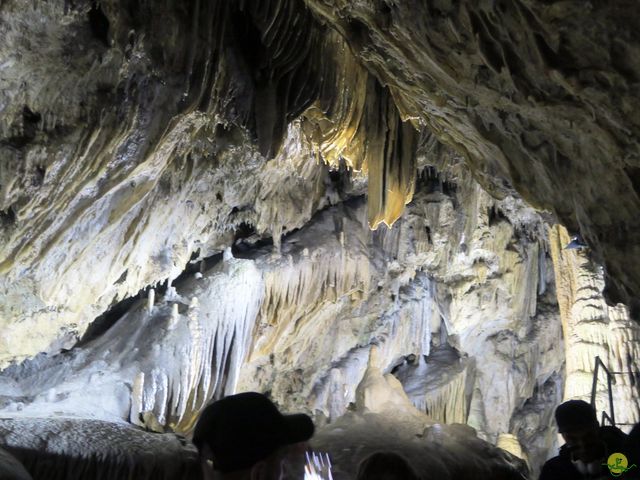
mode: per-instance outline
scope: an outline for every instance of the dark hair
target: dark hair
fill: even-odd
[[[588,403],[582,400],[570,400],[558,406],[555,413],[556,422],[560,433],[577,428],[588,426],[598,427],[598,423],[597,416],[594,408]]]
[[[391,452],[379,452],[371,454],[360,463],[357,475],[356,480],[420,480],[420,478],[404,457],[398,454]]]
[[[202,411],[195,427],[192,441],[200,451],[206,443],[211,451],[213,468],[223,473],[243,470],[270,456],[280,448],[309,440],[315,431],[311,418],[304,414],[286,415],[281,414],[276,405],[264,395],[256,392],[247,392],[228,396],[209,405]]]

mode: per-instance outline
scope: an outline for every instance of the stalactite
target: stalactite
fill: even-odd
[[[633,84],[640,74],[640,66],[632,60],[639,47],[633,36],[638,15],[624,15],[622,5],[612,1],[602,5],[597,14],[579,4],[558,4],[556,9],[537,1],[511,9],[498,2],[436,3],[304,0],[316,15],[344,36],[356,57],[390,89],[403,116],[426,125],[438,140],[460,152],[477,180],[495,197],[504,198],[512,186],[531,204],[554,212],[570,230],[584,233],[597,257],[605,260],[607,283],[605,294],[610,302],[630,304],[632,317],[639,310],[640,268],[630,266],[640,255],[640,227],[636,220],[640,205],[638,167],[640,126],[636,116],[640,103],[636,92],[623,86]],[[589,62],[583,59],[588,50]]]
[[[365,292],[369,291],[370,273],[369,259],[360,255],[353,256],[342,250],[332,259],[321,257],[307,259],[265,273],[265,293],[260,314],[260,324],[274,326],[278,332],[284,332],[296,322],[300,315],[299,306],[304,305],[307,314],[320,309],[327,303],[337,302],[341,298],[358,291]],[[270,343],[259,343],[258,349],[253,351],[256,355],[273,351],[273,342],[279,339],[279,334],[272,335]]]
[[[436,393],[427,393],[421,403],[415,404],[417,408],[426,413],[435,420],[444,423],[466,423],[468,410],[466,390],[467,378],[465,369],[455,377]]]
[[[406,204],[411,201],[417,172],[416,157],[418,135],[411,123],[403,123],[390,93],[384,88],[354,59],[344,41],[335,33],[329,33],[324,40],[331,45],[331,50],[337,52],[331,59],[335,63],[324,68],[330,81],[324,81],[324,90],[319,99],[303,114],[305,131],[315,144],[322,158],[336,169],[343,159],[351,169],[368,173],[369,226],[374,230],[381,222],[391,226],[400,216]],[[331,90],[331,85],[340,85],[339,94]]]
[[[420,356],[416,365],[402,367],[396,374],[400,379],[410,399],[415,407],[435,421],[446,423],[466,423],[469,408],[468,401],[470,397],[469,386],[468,361],[459,357],[457,353],[449,347],[445,345],[436,348],[425,360]]]
[[[147,298],[137,302],[126,315],[100,337],[75,351],[72,357],[39,358],[16,367],[16,374],[22,378],[20,388],[23,395],[31,399],[22,411],[35,417],[44,416],[51,406],[57,414],[65,412],[116,422],[125,420],[151,431],[170,431],[186,434],[191,430],[199,412],[208,401],[235,392],[240,366],[246,359],[264,290],[262,275],[251,261],[231,259],[209,271],[200,279],[188,279],[188,287],[181,283],[149,312]],[[86,399],[92,394],[100,404],[92,414]],[[180,293],[186,287],[192,296],[186,301]],[[109,392],[108,396],[96,394],[102,388]]]
[[[16,216],[0,250],[1,298],[24,298],[29,311],[12,311],[1,301],[3,327],[24,322],[44,334],[36,337],[26,335],[11,344],[0,339],[0,366],[57,346],[67,325],[76,325],[78,335],[115,300],[129,297],[157,281],[176,277],[199,245],[211,252],[226,245],[234,227],[243,222],[254,224],[258,235],[271,235],[278,247],[282,227],[301,227],[300,212],[308,217],[331,201],[325,194],[324,169],[313,163],[299,145],[310,143],[321,160],[336,168],[341,161],[369,175],[369,225],[374,228],[381,223],[392,224],[412,197],[415,172],[416,130],[401,120],[392,94],[362,67],[340,34],[317,21],[302,0],[271,0],[264,2],[199,1],[188,4],[169,0],[159,18],[152,5],[144,2],[125,15],[109,1],[101,4],[110,25],[110,49],[91,44],[90,52],[78,51],[64,39],[87,34],[82,8],[71,9],[65,20],[45,6],[17,12],[16,22],[31,26],[56,49],[72,48],[79,60],[71,69],[48,71],[40,69],[47,52],[30,51],[10,69],[17,78],[30,78],[25,87],[33,99],[12,98],[5,120],[25,134],[24,107],[40,118],[41,130],[25,147],[30,152],[26,164],[13,149],[11,160],[0,167],[0,209]],[[300,207],[270,174],[288,171],[293,179],[301,172],[300,187],[313,190]],[[222,192],[204,187],[224,184],[232,177],[256,179],[246,192],[230,192],[222,203]],[[23,32],[9,27],[6,40],[18,45]],[[169,214],[186,219],[181,228],[167,227]],[[39,15],[45,15],[57,27],[41,32]],[[156,25],[160,18],[173,18],[169,33]],[[33,180],[45,166],[46,180],[35,188]],[[310,142],[291,134],[291,127],[303,129]],[[289,162],[294,148],[307,162]],[[276,163],[277,168],[263,165],[266,159]],[[64,311],[52,316],[47,308]],[[30,269],[29,279],[22,275],[24,268]],[[274,208],[268,200],[281,199]],[[126,270],[126,281],[117,281]],[[63,126],[61,134],[53,122]]]

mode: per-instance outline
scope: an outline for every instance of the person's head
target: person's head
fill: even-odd
[[[313,421],[306,415],[282,415],[271,401],[260,393],[248,392],[226,397],[207,406],[200,415],[193,434],[193,442],[198,449],[205,478],[214,478],[214,474],[220,478],[256,480],[280,480],[283,470],[283,465],[291,455],[302,455],[304,451],[297,445],[310,439],[314,431]]]
[[[599,431],[599,426],[596,413],[593,407],[585,401],[579,400],[570,400],[558,406],[555,413],[556,422],[559,430],[570,450],[573,458],[585,462],[590,462],[597,459],[601,453],[601,443]]]
[[[402,456],[392,452],[377,452],[367,457],[360,463],[357,475],[357,480],[419,480],[418,476],[406,459]]]

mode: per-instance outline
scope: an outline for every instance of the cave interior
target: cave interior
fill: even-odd
[[[505,0],[0,0],[0,473],[18,458],[32,479],[199,479],[201,474],[191,436],[200,411],[211,402],[240,391],[262,392],[283,411],[309,414],[317,427],[310,448],[331,458],[334,480],[354,480],[359,462],[373,451],[390,450],[403,454],[425,479],[534,478],[563,443],[554,420],[555,407],[571,398],[591,402],[602,422],[629,432],[640,419],[640,10],[632,0],[600,2]]]

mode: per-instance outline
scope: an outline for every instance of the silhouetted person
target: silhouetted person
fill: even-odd
[[[629,439],[629,441],[635,443],[635,444],[640,445],[640,423],[637,423],[632,429],[628,435]]]
[[[229,396],[209,405],[202,412],[194,430],[193,442],[198,449],[202,468],[205,479],[235,480],[281,480],[287,463],[299,461],[304,464],[302,458],[305,448],[300,444],[310,439],[315,431],[311,418],[304,414],[292,415],[282,415],[274,404],[264,395],[252,392]]]
[[[420,480],[420,478],[403,456],[390,452],[378,452],[369,456],[362,461],[359,467],[356,480]]]
[[[0,480],[32,480],[32,478],[24,467],[13,455],[2,449],[0,449]]]
[[[570,400],[557,407],[555,414],[558,429],[566,443],[561,447],[559,455],[547,461],[544,465],[539,480],[558,480],[611,479],[612,475],[607,464],[610,455],[614,453],[622,453],[631,456],[629,466],[634,459],[629,453],[626,447],[626,435],[616,427],[607,426],[600,427],[597,420],[596,412],[590,404],[581,400]],[[638,471],[637,467],[623,473],[623,478],[628,479],[637,478]]]
[[[627,451],[630,457],[628,461],[635,463],[640,470],[640,423],[635,425],[627,436],[627,443],[626,445]],[[640,478],[640,472],[635,472],[635,475]]]

